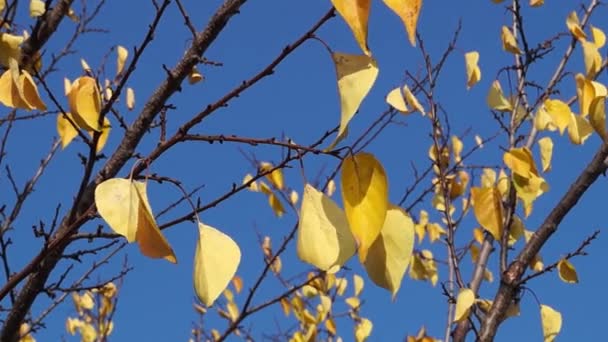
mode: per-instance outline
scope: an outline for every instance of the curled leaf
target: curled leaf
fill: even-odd
[[[579,282],[576,270],[575,268],[569,260],[565,259],[561,259],[558,263],[557,267],[558,269],[558,273],[561,280],[567,283],[577,283]]]
[[[467,80],[467,89],[469,89],[481,80],[481,72],[480,68],[478,64],[479,60],[479,52],[475,51],[465,53],[465,61]]]

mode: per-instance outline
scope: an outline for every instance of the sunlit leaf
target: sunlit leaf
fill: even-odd
[[[128,51],[124,46],[118,45],[116,49],[117,55],[116,65],[117,65],[116,71],[116,75],[120,75],[124,69],[125,63],[128,57]]]
[[[584,40],[580,42],[583,50],[584,57],[585,71],[588,78],[591,79],[595,78],[595,77],[600,70],[602,65],[602,58],[597,46],[595,43]]]
[[[471,195],[473,203],[473,207],[475,216],[480,225],[493,236],[496,240],[500,241],[502,234],[502,230],[503,212],[501,196],[497,189],[494,187],[489,187],[481,188],[473,187],[471,190]]]
[[[317,267],[322,270],[335,272],[356,252],[356,245],[344,213],[330,198],[310,185],[306,183],[301,206],[297,237],[297,254],[300,259]]]
[[[513,54],[522,54],[522,52],[519,48],[517,44],[517,42],[513,34],[510,29],[506,26],[502,26],[501,33],[501,37],[503,50],[504,50]]]
[[[371,0],[331,0],[332,3],[336,10],[349,26],[357,42],[364,53],[368,55],[372,55],[367,44],[368,20],[369,16]]]
[[[606,36],[604,32],[600,29],[591,25],[591,31],[593,39],[593,41],[597,48],[600,49],[605,45],[606,41]]]
[[[503,160],[505,164],[513,173],[518,175],[524,178],[528,178],[539,175],[531,152],[528,148],[524,147],[520,148],[513,148],[503,154]]]
[[[606,105],[605,107],[606,97],[599,96],[594,98],[590,105],[589,114],[589,121],[594,130],[600,135],[604,141],[608,141],[608,135],[606,131]]]
[[[569,260],[565,259],[561,259],[558,263],[557,267],[559,276],[561,280],[567,283],[577,283],[579,282],[577,273],[575,268]]]
[[[504,95],[500,84],[498,80],[495,80],[492,84],[489,91],[486,99],[488,106],[492,109],[499,111],[509,112],[513,110],[513,107],[511,103]]]
[[[539,7],[543,5],[544,4],[544,0],[530,0],[530,3],[529,3],[531,7]]]
[[[542,171],[545,172],[549,171],[551,168],[551,162],[553,150],[553,140],[549,137],[544,137],[540,139],[539,138],[538,143],[540,151],[542,167]]]
[[[579,115],[572,113],[570,122],[568,127],[568,131],[570,139],[573,144],[579,145],[583,144],[588,137],[593,133],[593,128],[589,122],[586,119]]]
[[[568,29],[574,37],[578,39],[579,40],[583,40],[587,38],[587,37],[580,25],[580,22],[577,13],[573,10],[568,16],[566,22]]]
[[[541,304],[540,307],[541,318],[543,334],[544,338],[544,342],[550,342],[554,341],[556,337],[559,333],[561,329],[562,323],[562,318],[561,313],[546,305]]]
[[[284,190],[284,180],[282,170],[279,168],[273,170],[274,166],[271,162],[261,162],[259,168],[260,166],[260,171],[265,173],[269,172],[265,177],[273,186],[280,190]]]
[[[571,112],[570,108],[567,104],[560,100],[554,99],[548,99],[544,101],[544,107],[547,112],[551,116],[551,121],[559,130],[561,135],[568,126],[570,121]]]
[[[201,223],[198,223],[199,236],[197,241],[194,262],[193,282],[196,294],[203,304],[210,307],[213,303],[226,288],[236,272],[240,263],[241,257],[241,252],[239,246],[227,235],[215,228]]]
[[[422,4],[422,0],[383,0],[387,7],[388,7],[396,14],[400,17],[404,24],[408,35],[409,40],[412,46],[416,46],[416,31],[417,23],[421,8]]]
[[[137,241],[143,255],[153,258],[164,258],[172,263],[176,263],[175,254],[155,222],[147,196],[146,183],[119,178],[113,178],[100,183],[95,190],[95,204],[100,215],[116,233],[125,237],[130,242]]]
[[[89,130],[100,131],[99,120],[101,106],[101,102],[100,93],[95,78],[84,76],[75,80],[72,84],[68,96],[70,111],[79,127]]]
[[[355,327],[355,341],[358,342],[363,342],[367,340],[367,339],[371,334],[373,328],[373,324],[370,320],[366,318],[362,318],[359,322]]]
[[[133,110],[135,106],[135,94],[133,88],[129,87],[128,86],[126,93],[126,105],[128,110]]]
[[[345,137],[348,124],[357,111],[363,100],[371,89],[377,77],[379,71],[376,62],[372,57],[365,55],[357,55],[338,53],[333,53],[332,57],[335,64],[341,105],[341,115],[340,126],[337,137],[332,146],[333,146]]]
[[[471,289],[465,288],[461,288],[457,297],[455,312],[454,315],[454,322],[459,322],[467,319],[470,311],[471,306],[475,303],[475,293]]]
[[[408,109],[406,104],[404,96],[400,87],[397,87],[389,92],[386,97],[386,102],[394,108],[399,111],[403,113],[412,113]]]
[[[479,60],[479,52],[475,51],[465,53],[465,61],[467,80],[467,89],[469,89],[481,80],[481,72],[480,68],[478,64]]]
[[[347,221],[358,245],[359,258],[361,262],[365,261],[369,248],[379,235],[384,223],[388,207],[388,181],[383,167],[371,153],[359,153],[345,158],[342,166],[341,179],[341,187]]]
[[[30,17],[35,18],[41,16],[45,13],[46,9],[46,6],[44,1],[38,0],[30,0],[30,4],[29,11]]]
[[[367,257],[365,261],[365,267],[369,276],[375,284],[390,291],[394,298],[400,287],[403,276],[410,262],[413,251],[414,243],[414,223],[410,217],[400,208],[392,205],[388,210],[380,235],[372,244],[369,249]]]

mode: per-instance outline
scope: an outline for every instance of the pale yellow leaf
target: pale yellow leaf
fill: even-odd
[[[422,115],[426,114],[424,109],[418,100],[415,96],[411,91],[407,85],[406,84],[403,88],[405,98],[407,105],[411,106],[413,110],[419,111]]]
[[[522,52],[519,48],[517,44],[517,42],[513,34],[510,29],[506,26],[502,26],[501,33],[501,37],[503,50],[504,50],[513,54],[522,54]]]
[[[340,126],[337,137],[332,146],[336,144],[345,137],[348,124],[357,111],[360,105],[372,87],[377,77],[379,71],[376,62],[372,57],[365,55],[356,55],[340,53],[333,53],[332,58],[335,64],[339,92],[341,105],[341,115]],[[347,2],[353,0],[343,0]]]
[[[418,19],[420,12],[422,4],[422,0],[383,0],[386,6],[391,9],[394,13],[400,17],[404,24],[408,35],[409,40],[412,46],[416,46],[416,30]]]
[[[117,55],[116,63],[117,67],[116,71],[116,75],[120,75],[124,69],[125,63],[128,57],[128,51],[124,46],[118,45],[116,49]]]
[[[413,251],[414,243],[414,223],[404,210],[399,207],[391,205],[388,210],[384,224],[379,237],[374,241],[369,250],[365,263],[365,267],[370,278],[377,285],[390,291],[393,297],[393,299],[400,287],[403,276],[410,262]]]
[[[551,123],[555,125],[559,130],[561,135],[568,126],[570,121],[571,111],[568,105],[564,102],[560,100],[554,99],[548,99],[544,101],[544,107],[546,111],[551,117]]]
[[[568,131],[570,139],[573,144],[579,145],[583,144],[588,137],[593,133],[593,128],[589,122],[584,118],[582,116],[571,113],[571,118],[570,123],[568,127]]]
[[[566,22],[568,29],[574,37],[578,39],[579,40],[583,40],[587,38],[587,37],[580,25],[580,22],[577,13],[573,10],[568,16]]]
[[[366,318],[362,318],[359,322],[355,327],[355,341],[358,342],[363,342],[367,340],[367,339],[371,334],[373,328],[373,324],[370,320]]]
[[[590,105],[589,114],[589,121],[594,130],[600,135],[604,141],[608,141],[608,135],[606,131],[606,105],[605,107],[606,97],[599,96],[594,98]]]
[[[45,2],[40,0],[30,0],[30,4],[29,11],[30,17],[35,18],[41,16],[45,13],[46,9]]]
[[[461,288],[457,297],[455,312],[454,315],[454,322],[459,322],[467,319],[470,311],[471,306],[475,303],[475,293],[471,289],[465,288]]]
[[[126,105],[128,110],[133,110],[135,106],[135,95],[134,90],[130,87],[128,87],[126,93]]]
[[[513,148],[503,154],[503,160],[505,164],[513,173],[518,175],[524,178],[529,178],[539,175],[531,152],[526,146],[521,148]]]
[[[394,108],[399,111],[403,113],[410,113],[405,102],[405,100],[404,96],[400,87],[397,87],[389,92],[386,97],[386,102]]]
[[[338,13],[346,22],[350,28],[357,42],[364,53],[368,55],[372,55],[367,44],[368,20],[369,16],[371,0],[330,0]]]
[[[241,257],[241,252],[239,246],[227,235],[213,227],[200,223],[198,223],[199,237],[196,246],[193,277],[194,287],[196,294],[203,304],[210,307],[228,285],[231,280],[234,276],[240,263]]]
[[[557,267],[559,276],[561,280],[567,283],[577,283],[579,282],[577,273],[575,268],[569,260],[565,259],[561,259],[558,263]]]
[[[56,125],[57,127],[57,131],[62,143],[62,148],[65,148],[78,134],[77,129],[70,122],[66,117],[66,116],[72,119],[71,113],[65,113],[65,115],[60,112],[57,116],[57,121]]]
[[[543,334],[544,338],[544,342],[550,342],[554,341],[556,337],[559,333],[561,329],[562,323],[562,318],[561,313],[546,305],[541,304],[540,307],[541,318]]]
[[[330,198],[307,183],[304,189],[300,213],[297,236],[297,254],[300,259],[315,266],[324,271],[336,271],[356,252],[356,245],[344,213]]]
[[[353,283],[354,295],[355,297],[359,297],[362,291],[364,286],[364,282],[363,278],[359,275],[358,274],[354,274],[353,277]]]
[[[365,261],[369,248],[379,235],[384,223],[388,207],[388,181],[383,167],[377,159],[371,154],[363,152],[346,157],[343,162],[341,176],[341,187],[345,213],[352,233],[358,244],[359,258],[361,262]]]
[[[538,140],[538,142],[540,151],[542,167],[542,171],[545,172],[549,171],[551,168],[551,162],[553,150],[553,140],[549,137],[544,137]]]
[[[602,58],[598,48],[595,43],[584,40],[580,42],[583,50],[585,70],[588,79],[592,79],[596,77],[597,73],[600,71],[602,64]]]
[[[465,62],[467,81],[467,89],[469,89],[481,80],[481,72],[480,68],[478,64],[479,60],[479,52],[475,51],[465,53]]]
[[[95,201],[99,214],[116,233],[125,237],[129,243],[137,240],[141,253],[152,258],[164,258],[172,263],[176,263],[175,255],[169,244],[160,231],[152,215],[152,211],[146,194],[146,183],[119,178],[113,178],[100,183],[95,190]]]
[[[604,32],[600,29],[591,25],[591,31],[593,39],[593,41],[597,48],[600,49],[605,45],[606,41],[606,36]]]
[[[553,131],[557,130],[557,126],[555,124],[551,115],[547,111],[545,105],[540,105],[534,117],[534,127],[539,131],[547,130],[549,131]]]
[[[451,137],[452,148],[452,152],[454,157],[454,162],[456,163],[460,163],[462,159],[461,156],[464,146],[463,142],[455,135]]]
[[[489,91],[486,99],[487,103],[490,108],[498,111],[509,112],[513,110],[513,106],[509,100],[504,96],[501,86],[498,80],[495,80],[492,85]]]

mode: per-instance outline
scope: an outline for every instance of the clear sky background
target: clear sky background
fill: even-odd
[[[504,7],[486,0],[467,3],[456,1],[425,1],[418,27],[433,60],[437,61],[461,20],[462,31],[454,52],[449,58],[440,79],[436,97],[450,117],[452,133],[462,136],[466,149],[474,145],[474,134],[489,136],[499,130],[485,102],[485,96],[500,67],[512,64],[512,55],[501,51],[500,26],[510,24],[510,15]],[[309,144],[339,123],[339,104],[333,64],[323,45],[311,39],[276,68],[275,73],[208,118],[194,133],[236,135],[260,138],[288,136],[301,144]],[[206,80],[194,86],[185,85],[169,102],[178,108],[169,114],[169,135],[181,123],[260,70],[286,46],[310,28],[331,6],[328,0],[307,1],[248,1],[204,56],[225,66],[201,68]],[[104,280],[116,273],[125,257],[135,269],[124,279],[111,341],[187,341],[196,315],[193,310],[192,261],[197,231],[194,223],[183,223],[164,232],[177,254],[178,265],[142,257],[135,245],[129,246],[92,278]],[[539,301],[562,312],[564,324],[558,341],[591,340],[603,332],[608,304],[604,291],[608,276],[603,263],[608,257],[604,234],[589,249],[589,257],[573,259],[581,284],[564,284],[554,272],[527,284]],[[200,197],[204,204],[214,199],[255,169],[241,152],[254,153],[258,160],[280,162],[283,151],[277,148],[193,143],[175,148],[152,165],[150,171],[180,179],[188,190],[204,184]],[[367,277],[361,314],[375,323],[370,341],[398,341],[425,325],[430,335],[443,339],[447,308],[441,288],[406,277],[394,303],[388,292],[375,286]],[[424,67],[419,50],[410,47],[401,21],[378,0],[373,1],[368,43],[381,68],[377,82],[350,125],[351,137],[357,136],[387,108],[384,98],[388,91],[404,83],[406,70],[419,75]],[[243,259],[238,271],[247,290],[264,265],[257,234],[271,236],[276,246],[298,219],[292,212],[277,220],[262,194],[245,192],[200,215],[203,221],[231,235],[242,248]],[[63,92],[63,77],[74,79],[82,74],[79,59],[84,57],[95,70],[116,43],[131,48],[139,43],[153,17],[154,7],[147,1],[108,1],[94,25],[110,32],[88,34],[76,43],[77,53],[66,58],[47,82]],[[40,249],[40,242],[32,237],[31,226],[42,220],[49,222],[58,203],[63,215],[76,191],[83,171],[77,154],[86,151],[84,143],[76,141],[56,157],[26,205],[14,232],[13,260],[15,269],[29,260]],[[428,120],[415,113],[390,126],[367,148],[385,165],[390,183],[390,199],[396,203],[413,179],[410,162],[425,165],[430,141]],[[118,104],[127,119],[132,120],[165,75],[161,65],[174,66],[188,46],[190,36],[174,3],[128,85],[136,92],[136,110],[130,113]],[[604,229],[608,180],[602,176],[558,229],[541,254],[546,264],[552,263],[576,247],[596,229]],[[595,134],[582,146],[573,146],[567,137],[551,134],[555,144],[553,170],[545,177],[552,189],[536,201],[532,216],[524,222],[527,229],[535,230],[598,148],[601,140]],[[37,120],[17,122],[6,156],[20,185],[29,178],[56,135],[54,115]],[[535,45],[559,32],[566,32],[565,19],[569,12],[580,7],[578,1],[548,1],[541,9],[523,5],[530,43]],[[543,339],[537,300],[527,291],[521,303],[522,314],[503,323],[497,341],[538,341]],[[244,327],[252,327],[256,339],[294,326],[293,316],[287,321],[277,305],[244,321]],[[335,51],[361,53],[345,23],[336,16],[317,33]],[[49,328],[36,334],[38,341],[78,340],[65,332],[65,318],[75,315],[71,302],[60,306],[46,322]],[[534,67],[531,76],[542,85],[546,84],[571,38],[559,39],[555,51]],[[202,29],[221,1],[184,1],[195,27]],[[148,190],[152,208],[158,211],[181,196],[176,187],[151,183]],[[464,53],[472,49],[479,51],[482,81],[467,92],[465,84]],[[502,137],[489,144],[471,160],[469,164],[500,165],[506,140]],[[307,179],[314,179],[320,171],[324,177],[337,165],[334,158],[315,155],[305,160]],[[297,259],[294,242],[283,257],[284,275],[289,278],[312,269]],[[48,54],[61,48],[76,24],[66,20],[46,48]],[[298,163],[285,172],[287,185],[301,193],[303,185]],[[253,303],[261,303],[280,289],[275,279],[266,281]],[[114,121],[114,129],[104,150],[107,155],[116,149],[122,131]],[[471,214],[460,232],[460,244],[466,243],[477,224]],[[338,321],[338,330],[346,342],[353,339],[351,324],[343,319]],[[146,155],[157,143],[158,133],[151,133],[137,151]],[[584,70],[579,46],[567,68],[574,73]],[[601,7],[592,19],[592,24],[606,30],[607,9]],[[563,81],[561,100],[574,96],[573,76]],[[498,281],[482,285],[481,297],[493,298]],[[161,224],[190,210],[182,206],[158,220]],[[441,220],[428,202],[411,212],[416,216],[421,208],[430,211],[433,222]],[[224,331],[225,320],[207,319],[207,327]],[[439,257],[446,256],[440,243],[429,246],[426,241],[420,248],[430,248]],[[3,194],[11,193],[4,169],[0,181]],[[113,77],[115,54],[110,54],[106,72]],[[73,273],[77,276],[95,258],[88,257]],[[347,265],[358,273],[364,273],[354,257]],[[471,267],[467,257],[463,271],[465,279],[470,279]],[[496,280],[499,276],[495,256],[489,260]],[[440,281],[447,279],[447,268],[439,266]],[[34,313],[45,308],[46,300],[34,304]],[[101,220],[86,225],[86,231],[94,231]],[[130,164],[118,176],[128,176]],[[598,80],[607,82],[605,71]],[[241,305],[245,292],[236,298]],[[503,88],[509,88],[502,77]]]

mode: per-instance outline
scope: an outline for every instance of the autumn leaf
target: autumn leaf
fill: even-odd
[[[554,341],[556,337],[559,333],[561,329],[562,323],[562,318],[561,313],[555,310],[549,306],[540,304],[540,308],[541,318],[543,334],[544,338],[544,342],[550,342]]]
[[[369,249],[367,257],[364,263],[366,269],[369,276],[375,284],[390,291],[394,298],[400,287],[403,276],[410,262],[413,251],[414,243],[414,223],[410,217],[399,207],[391,205],[387,212],[385,221],[379,236],[372,244]]]
[[[356,244],[348,225],[344,212],[328,196],[317,190],[309,184],[305,184],[300,213],[297,236],[297,254],[300,259],[324,271],[335,272],[356,252]]]
[[[356,40],[363,52],[367,55],[372,55],[367,44],[368,20],[369,16],[371,0],[331,0],[332,3],[336,10],[349,26],[354,35]]]
[[[365,55],[355,55],[339,53],[333,53],[332,58],[334,62],[337,76],[338,88],[341,104],[341,114],[340,127],[336,139],[331,145],[330,149],[345,137],[348,124],[357,111],[363,100],[371,89],[378,75],[378,69],[376,61],[372,57]]]
[[[542,169],[543,172],[548,172],[551,168],[551,162],[553,151],[553,140],[549,137],[544,137],[540,139],[539,138],[538,143],[541,157]]]
[[[582,29],[580,25],[580,22],[577,13],[573,10],[568,16],[566,20],[566,24],[568,29],[571,33],[573,36],[579,40],[583,40],[587,38],[586,34],[585,33]]]
[[[193,283],[196,294],[203,304],[210,307],[228,285],[233,278],[238,268],[241,258],[241,252],[239,246],[227,235],[215,228],[201,223],[198,224],[199,235],[196,246],[194,261]]]
[[[480,68],[478,64],[479,60],[479,52],[475,51],[465,53],[465,61],[467,80],[467,89],[469,89],[481,80],[481,72]]]
[[[498,111],[509,112],[513,111],[513,106],[509,100],[504,96],[501,86],[498,80],[495,80],[492,84],[489,91],[486,99],[487,103],[490,108]]]
[[[575,268],[569,260],[565,259],[561,259],[558,263],[557,267],[558,269],[558,273],[561,280],[567,283],[577,283],[579,282],[576,270]]]
[[[497,241],[501,241],[502,231],[503,212],[501,196],[496,187],[486,187],[482,188],[474,187],[471,190],[471,198],[473,202],[473,207],[475,216],[480,225],[491,234]]]
[[[388,181],[383,167],[371,153],[359,153],[345,158],[343,162],[341,176],[342,188],[342,196],[347,220],[354,237],[358,244],[359,261],[364,262],[368,253],[369,248],[379,235],[384,223],[388,207]]]
[[[101,99],[99,90],[95,79],[88,76],[84,76],[75,80],[70,87],[70,91],[67,96],[69,101],[70,111],[79,127],[89,130],[98,131],[100,130],[99,123],[99,119],[101,107]]]
[[[422,5],[422,0],[383,0],[386,6],[390,8],[394,13],[400,17],[404,24],[408,35],[409,40],[412,46],[416,46],[416,32],[417,24],[420,12]]]
[[[589,114],[589,122],[593,128],[604,141],[608,141],[608,135],[606,131],[606,106],[605,108],[606,97],[600,96],[594,98],[590,105]]]
[[[471,306],[475,303],[475,293],[470,289],[466,288],[462,288],[459,292],[456,302],[456,306],[454,316],[454,322],[459,322],[467,319],[470,311]]]
[[[501,33],[501,37],[503,49],[504,50],[513,54],[522,54],[522,52],[519,48],[517,44],[517,42],[513,34],[509,28],[505,26],[502,26]]]
[[[120,75],[124,69],[125,63],[128,57],[128,51],[124,46],[118,45],[116,49],[117,55],[116,65],[117,65],[116,71],[116,75]]]

